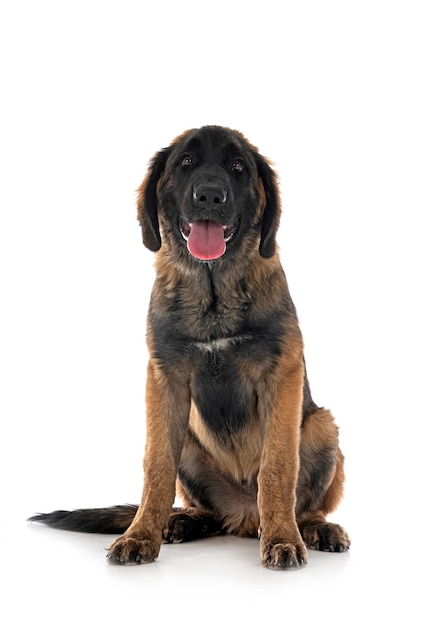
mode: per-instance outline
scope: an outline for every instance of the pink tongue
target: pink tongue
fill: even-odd
[[[226,247],[224,239],[224,231],[222,226],[214,222],[206,220],[193,222],[187,244],[188,250],[193,256],[200,260],[213,260],[219,258],[224,254]]]

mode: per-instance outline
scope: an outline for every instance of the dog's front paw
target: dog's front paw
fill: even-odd
[[[307,551],[303,542],[299,538],[296,542],[279,540],[265,541],[261,542],[261,561],[263,566],[273,570],[279,570],[296,569],[301,567],[307,563]]]
[[[107,556],[108,562],[122,565],[152,563],[158,555],[161,543],[148,538],[127,537],[123,536],[115,541],[108,550]]]

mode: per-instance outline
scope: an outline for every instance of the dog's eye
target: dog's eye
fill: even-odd
[[[244,169],[244,165],[242,161],[239,159],[235,159],[237,160],[234,160],[231,166],[231,170],[236,172],[240,172]]]
[[[180,160],[180,164],[185,167],[189,166],[193,163],[193,159],[191,155],[187,154],[186,154],[182,156]]]

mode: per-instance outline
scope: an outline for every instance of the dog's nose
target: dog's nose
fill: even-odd
[[[226,188],[220,185],[213,183],[203,183],[194,186],[193,191],[193,197],[197,204],[206,208],[213,208],[226,202],[228,193]]]

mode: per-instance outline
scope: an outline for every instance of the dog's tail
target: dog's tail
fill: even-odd
[[[138,509],[138,505],[119,505],[114,507],[87,509],[79,509],[71,511],[59,510],[44,514],[37,514],[29,518],[28,521],[43,523],[51,527],[71,531],[91,533],[114,534],[121,534],[129,527]]]

